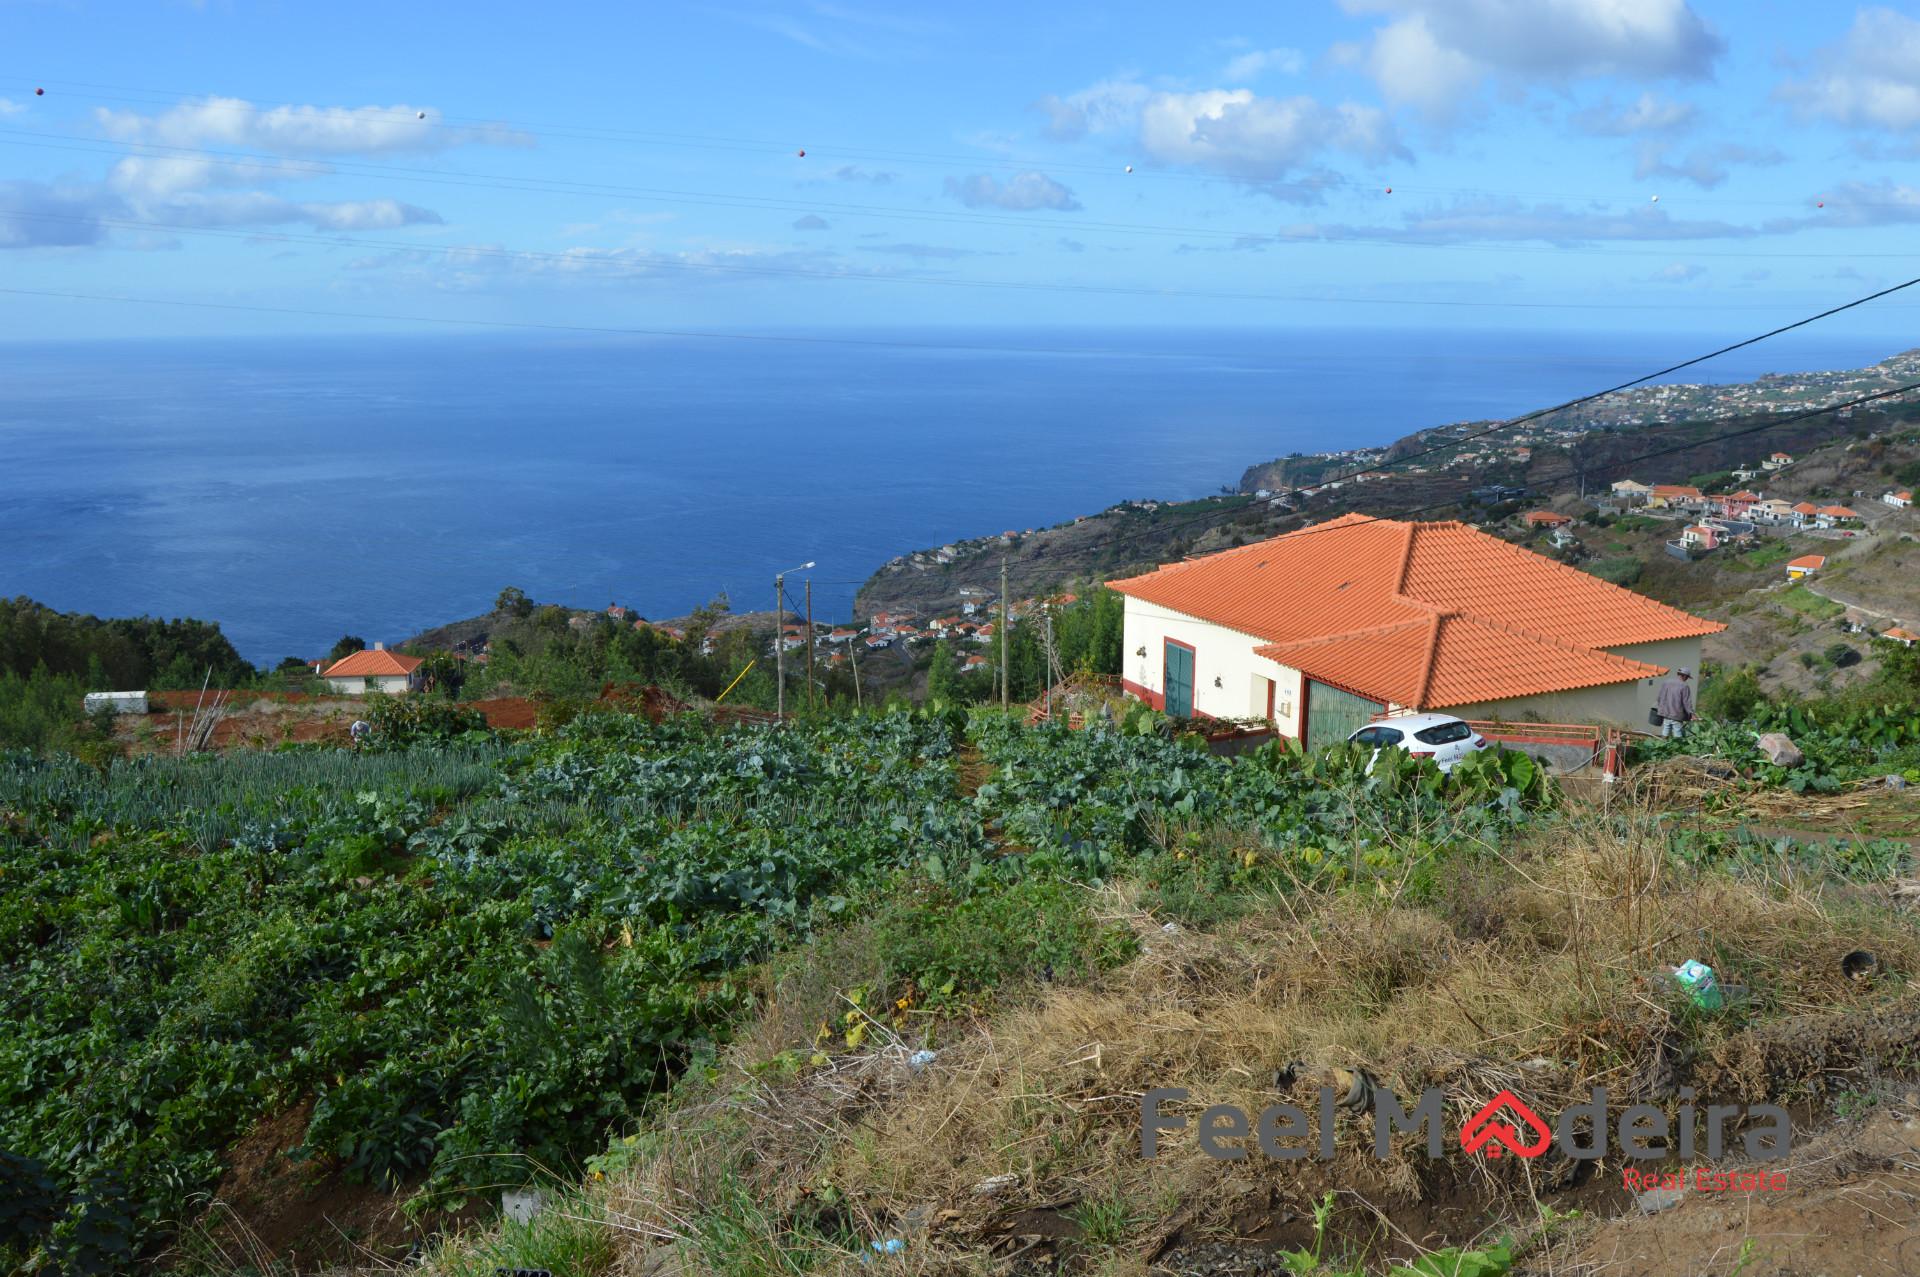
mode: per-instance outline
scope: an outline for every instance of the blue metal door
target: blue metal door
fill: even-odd
[[[1165,691],[1164,710],[1168,715],[1179,718],[1191,718],[1193,709],[1194,654],[1192,650],[1167,639],[1165,643]]]

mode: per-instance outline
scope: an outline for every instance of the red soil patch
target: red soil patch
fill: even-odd
[[[537,711],[534,701],[514,696],[473,702],[472,707],[483,713],[490,728],[501,729],[531,730],[537,725]]]
[[[304,1142],[311,1111],[310,1102],[258,1123],[230,1152],[228,1170],[189,1250],[210,1249],[223,1267],[282,1265],[295,1272],[308,1271],[350,1257],[396,1260],[425,1235],[421,1225],[401,1211],[407,1192],[392,1193],[349,1181],[331,1158],[292,1159],[287,1153]]]

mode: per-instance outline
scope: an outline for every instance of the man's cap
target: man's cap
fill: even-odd
[[[1691,671],[1686,668],[1680,668],[1675,672],[1682,677],[1691,677]]]

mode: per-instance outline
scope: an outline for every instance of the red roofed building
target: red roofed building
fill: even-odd
[[[1547,510],[1528,511],[1524,517],[1527,524],[1532,527],[1557,527],[1566,525],[1572,522],[1571,518],[1567,515]]]
[[[377,691],[388,693],[402,693],[420,688],[422,658],[385,650],[382,643],[372,648],[353,653],[327,667],[321,676],[335,692],[355,694]]]
[[[1706,501],[1699,488],[1688,485],[1655,485],[1648,496],[1647,505],[1658,508],[1705,507]]]
[[[1178,563],[1109,585],[1126,597],[1123,682],[1130,693],[1169,713],[1227,718],[1264,717],[1311,747],[1343,738],[1373,715],[1390,709],[1443,710],[1466,718],[1643,724],[1656,680],[1674,667],[1700,668],[1701,638],[1723,628],[1456,522],[1414,523],[1351,515],[1262,542]]]

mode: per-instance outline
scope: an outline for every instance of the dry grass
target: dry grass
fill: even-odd
[[[1676,869],[1650,822],[1623,829],[1575,814],[1535,847],[1460,856],[1428,895],[1291,892],[1218,931],[1165,930],[1126,888],[1107,890],[1097,907],[1136,928],[1144,950],[1132,963],[1089,985],[1049,988],[981,1024],[954,1026],[933,1065],[915,1070],[898,1041],[772,1082],[755,1067],[782,1050],[810,1051],[821,1009],[865,973],[856,936],[791,969],[765,1020],[738,1044],[707,1091],[671,1110],[632,1169],[595,1188],[616,1233],[620,1272],[657,1272],[664,1261],[695,1274],[825,1271],[861,1266],[845,1238],[915,1237],[902,1266],[953,1271],[988,1267],[1019,1239],[1005,1223],[1017,1207],[1103,1223],[1107,1269],[1141,1268],[1177,1232],[1185,1240],[1245,1232],[1252,1202],[1282,1234],[1327,1190],[1340,1188],[1350,1235],[1409,1248],[1469,1239],[1499,1216],[1534,1218],[1542,1164],[1365,1156],[1371,1128],[1357,1116],[1341,1119],[1337,1161],[1208,1160],[1187,1130],[1166,1136],[1157,1160],[1139,1157],[1139,1100],[1150,1087],[1187,1087],[1189,1116],[1216,1102],[1256,1113],[1281,1098],[1274,1071],[1298,1062],[1297,1104],[1334,1069],[1361,1069],[1402,1097],[1445,1086],[1451,1127],[1504,1087],[1553,1112],[1600,1084],[1616,1097],[1671,1102],[1677,1075],[1711,1098],[1813,1095],[1831,1080],[1897,1057],[1920,1037],[1903,981],[1851,984],[1838,969],[1846,951],[1871,948],[1886,973],[1920,971],[1920,934],[1887,894],[1779,874],[1741,878]],[[1663,994],[1652,972],[1697,957],[1747,989],[1748,1016],[1700,1017]]]

